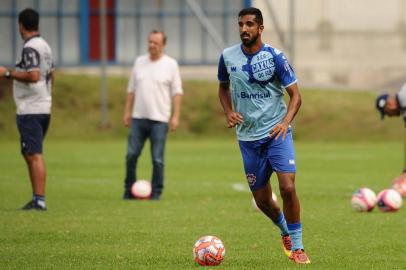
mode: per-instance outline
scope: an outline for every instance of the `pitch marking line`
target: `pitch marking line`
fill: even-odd
[[[250,190],[247,186],[246,184],[238,183],[233,183],[232,186],[233,189],[239,192],[250,192]]]

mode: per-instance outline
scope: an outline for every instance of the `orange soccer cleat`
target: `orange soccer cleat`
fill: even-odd
[[[294,251],[293,251],[290,257],[288,257],[296,263],[299,264],[308,264],[310,263],[310,259],[308,257],[302,249],[298,249]]]
[[[282,236],[282,245],[285,255],[289,257],[291,256],[291,250],[292,246],[291,237],[288,235],[284,235],[286,236]]]

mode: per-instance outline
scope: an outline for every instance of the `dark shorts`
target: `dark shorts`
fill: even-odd
[[[43,150],[43,141],[47,132],[49,126],[50,120],[50,114],[28,114],[26,115],[17,115],[16,118],[17,125],[20,135],[21,153],[24,155],[37,154],[41,154]]]
[[[277,172],[296,173],[295,154],[291,129],[290,128],[284,141],[281,136],[277,140],[268,137],[257,141],[239,141],[240,150],[242,155],[246,177],[251,191],[256,191],[263,187],[268,183],[273,171]]]

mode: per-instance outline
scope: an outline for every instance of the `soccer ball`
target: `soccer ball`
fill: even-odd
[[[392,212],[396,211],[400,209],[402,205],[402,198],[400,194],[396,190],[392,189],[385,189],[378,194],[377,200],[377,204],[379,208],[382,212]]]
[[[214,266],[218,265],[223,261],[225,254],[225,248],[221,240],[214,236],[204,236],[199,238],[195,244],[194,243],[193,252],[194,259],[199,265],[206,266]]]
[[[255,210],[260,211],[260,210],[257,205],[255,199],[256,198],[252,198],[252,202],[251,200],[252,206]],[[275,193],[273,191],[272,194],[272,200],[276,202],[277,202],[277,197]]]
[[[406,179],[402,179],[397,181],[393,184],[392,188],[399,192],[401,196],[405,197],[406,195]]]
[[[134,197],[138,199],[149,199],[151,195],[151,192],[152,190],[150,181],[144,180],[138,180],[132,185],[131,190],[131,192]]]
[[[376,204],[376,194],[371,189],[367,188],[363,187],[365,188],[361,188],[352,194],[352,196],[351,203],[354,210],[361,212],[368,212],[372,211]]]

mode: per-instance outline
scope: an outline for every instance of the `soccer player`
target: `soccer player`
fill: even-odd
[[[21,152],[27,164],[32,187],[33,194],[32,199],[21,209],[26,210],[46,210],[45,197],[46,173],[45,162],[43,156],[43,141],[47,132],[50,121],[51,105],[51,91],[53,80],[53,59],[51,49],[45,40],[40,36],[39,29],[39,14],[33,9],[27,8],[19,13],[18,21],[20,34],[24,42],[21,57],[17,62],[15,69],[7,69],[4,67],[0,67],[0,76],[4,76],[8,79],[13,80],[13,92],[17,110],[16,122],[20,134]]]
[[[391,94],[383,94],[378,96],[376,100],[376,107],[380,114],[382,120],[386,115],[390,117],[397,116],[402,116],[405,123],[406,128],[406,84],[404,84],[399,92],[395,94],[389,95]],[[393,180],[394,188],[398,190],[402,195],[402,196],[406,196],[406,188],[405,190],[406,184],[406,133],[405,131],[404,154],[404,163],[403,172],[397,177]]]
[[[298,88],[296,76],[285,56],[282,52],[262,42],[261,37],[264,28],[262,13],[258,8],[247,8],[240,11],[238,15],[239,32],[242,43],[225,49],[222,53],[218,64],[219,96],[229,129],[235,127],[242,157],[247,181],[257,204],[260,209],[280,229],[284,251],[287,256],[298,264],[306,264],[311,262],[305,253],[302,241],[302,225],[300,219],[300,206],[295,187],[295,176],[296,168],[291,123],[298,111],[301,104],[301,98]],[[283,202],[283,212],[279,208],[278,204],[271,199],[272,189],[269,181],[273,171],[277,174],[280,192]],[[287,107],[283,99],[285,89],[290,98]]]
[[[152,174],[152,189],[151,200],[159,200],[163,191],[164,185],[164,152],[168,129],[172,131],[176,130],[179,124],[181,105],[181,100],[183,92],[181,80],[177,61],[164,53],[167,38],[163,31],[152,30],[148,37],[148,54],[140,56],[135,59],[134,64],[127,91],[127,96],[123,118],[124,125],[130,128],[126,160],[126,174],[124,182],[124,190],[123,199],[135,199],[131,193],[131,187],[136,180],[136,170],[138,158],[141,154],[145,142],[148,138],[151,143],[151,152],[153,169]]]

